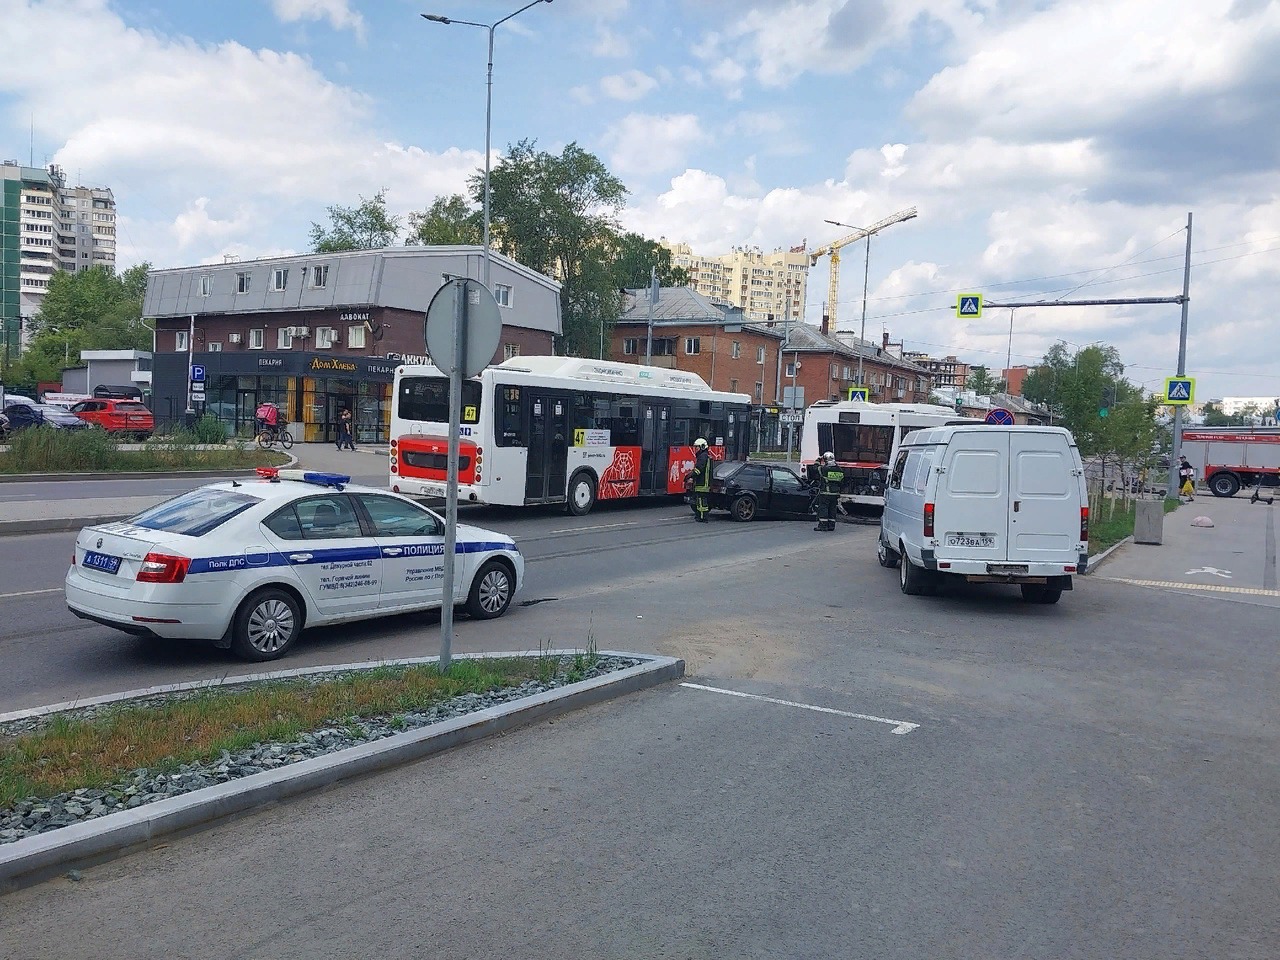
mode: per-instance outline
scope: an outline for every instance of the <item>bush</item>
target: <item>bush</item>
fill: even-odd
[[[205,413],[196,423],[194,430],[196,441],[203,444],[221,444],[226,441],[228,433],[225,425],[213,415]]]
[[[15,469],[22,472],[72,472],[110,469],[116,461],[118,449],[115,441],[102,429],[69,430],[40,426],[17,431],[12,438],[9,458]]]

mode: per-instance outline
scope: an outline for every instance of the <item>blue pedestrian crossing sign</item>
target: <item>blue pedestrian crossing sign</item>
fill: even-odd
[[[869,388],[865,387],[850,387],[848,393],[848,401],[869,402]]]
[[[1195,391],[1195,378],[1185,377],[1171,377],[1166,379],[1165,402],[1169,405],[1190,405],[1194,403]]]
[[[957,318],[978,318],[982,317],[983,299],[982,293],[964,293],[957,296],[956,313]]]

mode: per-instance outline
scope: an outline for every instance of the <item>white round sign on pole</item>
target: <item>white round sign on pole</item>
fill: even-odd
[[[443,371],[449,372],[455,364],[454,316],[456,291],[463,296],[462,328],[460,339],[463,346],[463,377],[470,377],[479,373],[492,361],[501,339],[502,322],[498,306],[491,292],[479,281],[468,278],[455,278],[442,286],[433,297],[428,307],[425,320],[427,348],[433,363]]]

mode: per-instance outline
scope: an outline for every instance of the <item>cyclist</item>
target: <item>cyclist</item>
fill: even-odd
[[[271,402],[264,402],[258,406],[255,412],[258,424],[258,431],[260,435],[265,434],[274,439],[278,434],[279,412],[277,406]]]

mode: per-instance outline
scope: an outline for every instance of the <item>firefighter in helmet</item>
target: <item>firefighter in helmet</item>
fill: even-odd
[[[817,507],[819,520],[814,530],[833,532],[835,528],[835,515],[836,507],[844,480],[843,470],[837,465],[833,452],[827,452],[822,455],[821,462],[816,472],[818,492]]]
[[[712,462],[707,441],[703,438],[699,438],[694,441],[695,459],[692,473],[693,481],[694,511],[697,522],[708,522],[707,515],[709,511],[708,494],[710,489],[712,469]]]

